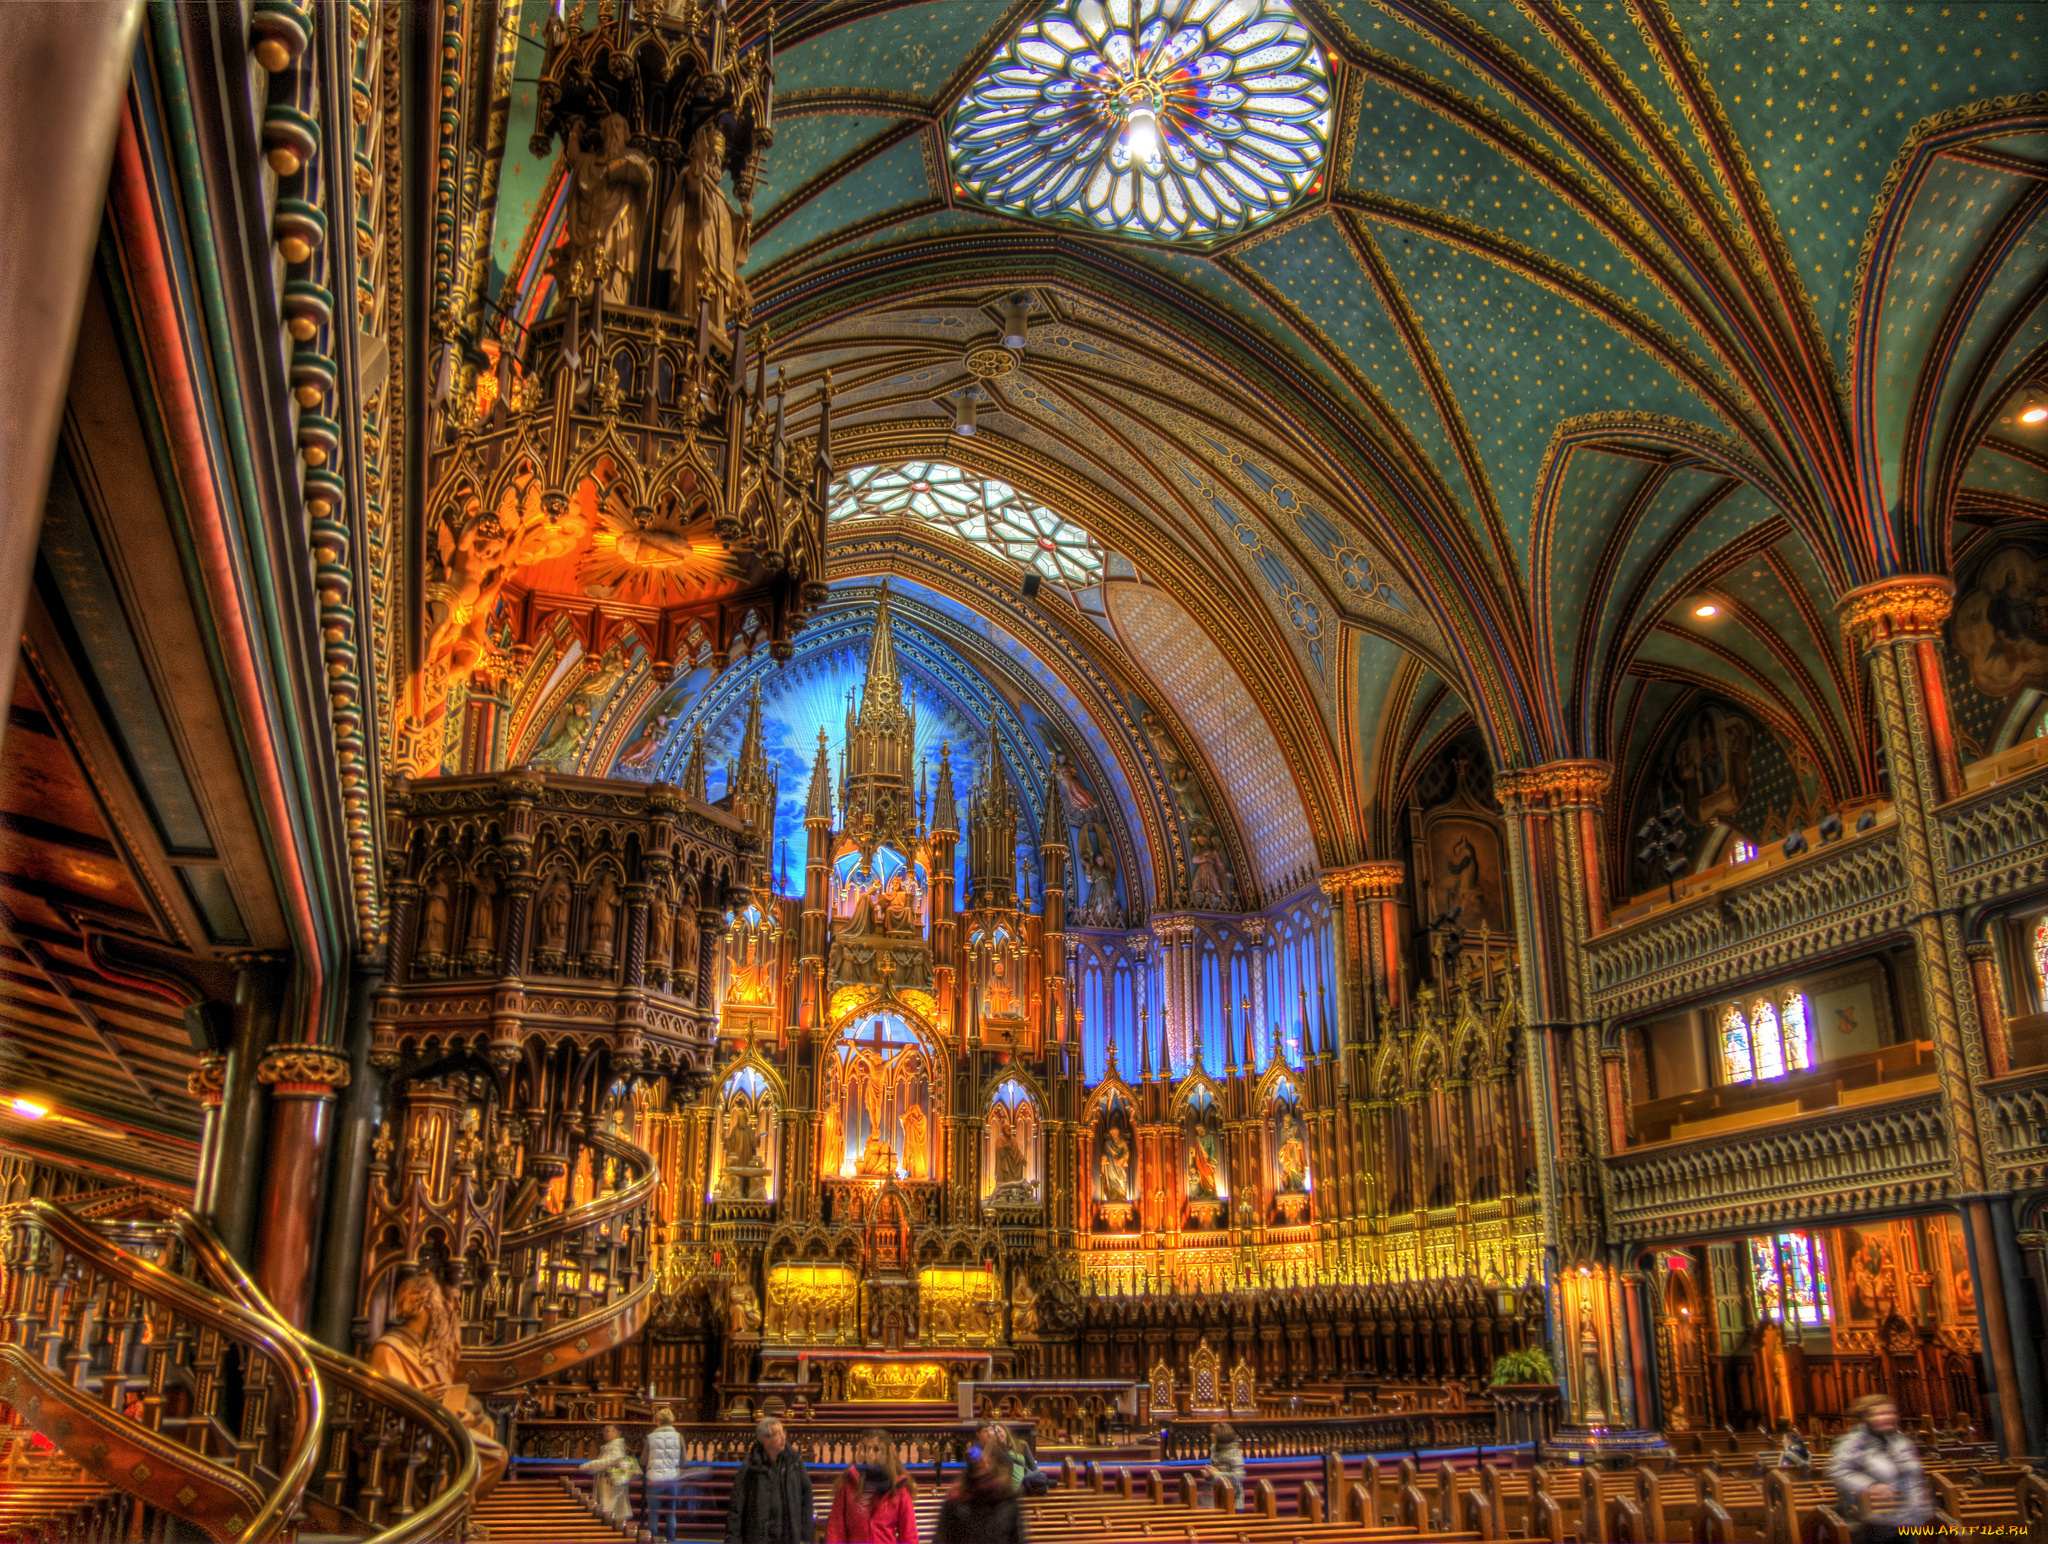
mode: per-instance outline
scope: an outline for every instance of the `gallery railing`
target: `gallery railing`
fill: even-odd
[[[477,1393],[501,1390],[561,1375],[577,1364],[631,1342],[649,1317],[659,1282],[653,1204],[659,1178],[653,1158],[641,1148],[607,1132],[585,1135],[601,1193],[561,1212],[504,1232],[493,1282],[493,1339],[464,1349],[462,1374]]]
[[[305,1338],[279,1316],[206,1226],[186,1212],[94,1223],[46,1201],[30,1200],[0,1211],[6,1261],[5,1342],[0,1345],[0,1395],[69,1458],[125,1495],[95,1507],[91,1527],[116,1526],[118,1538],[156,1537],[175,1519],[221,1541],[274,1539],[300,1529],[367,1538],[374,1544],[426,1544],[463,1537],[479,1465],[467,1432],[437,1403]]]

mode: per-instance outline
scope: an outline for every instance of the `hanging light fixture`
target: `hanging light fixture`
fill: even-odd
[[[1032,301],[1028,294],[1018,294],[1002,303],[1002,342],[1005,347],[1021,353],[1028,345],[1028,322]]]
[[[954,415],[953,432],[960,437],[972,437],[978,434],[977,412],[981,399],[977,388],[970,386],[952,394],[946,399]]]

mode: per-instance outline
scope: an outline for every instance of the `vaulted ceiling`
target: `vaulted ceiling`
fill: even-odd
[[[1963,533],[2048,516],[2048,433],[2018,424],[2013,405],[2048,369],[2041,214],[2048,205],[2048,9],[2020,3],[1959,7],[1713,0],[1713,4],[1302,0],[1295,10],[1328,55],[1335,101],[1326,173],[1287,215],[1208,252],[988,213],[948,173],[947,115],[969,83],[1046,2],[829,0],[776,8],[776,133],[756,191],[749,280],[770,353],[797,404],[831,371],[838,466],[935,455],[996,475],[1068,515],[1122,560],[1139,587],[1092,597],[1125,667],[1189,726],[1220,784],[1249,789],[1235,824],[1262,878],[1389,850],[1409,787],[1427,758],[1475,727],[1501,766],[1598,756],[1632,786],[1673,724],[1703,699],[1734,704],[1767,730],[1813,801],[1868,792],[1876,773],[1862,683],[1834,617],[1842,592],[1898,572],[1949,571]],[[491,249],[502,308],[533,316],[553,300],[540,262],[559,222],[560,172],[527,145],[534,100],[518,69]],[[1004,301],[1029,296],[1028,346],[1012,361],[995,353]],[[946,397],[979,383],[982,433],[956,438]],[[847,551],[833,572],[873,574],[891,565]],[[740,5],[735,27],[757,37],[767,8]],[[548,5],[529,0],[518,26],[535,40]]]

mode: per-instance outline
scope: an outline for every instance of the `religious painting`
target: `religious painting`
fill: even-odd
[[[992,1095],[983,1123],[981,1165],[982,1184],[981,1195],[985,1206],[996,1208],[1037,1207],[1042,1195],[1040,1173],[1040,1118],[1036,1105],[1020,1081],[1013,1077],[1004,1079]]]
[[[1949,642],[1967,665],[1971,684],[1987,695],[2004,698],[2024,688],[2048,689],[2048,556],[2026,546],[2006,546],[1993,553],[1980,567],[1973,582],[1957,599],[1947,625]]]
[[[1496,825],[1479,812],[1465,813],[1454,808],[1430,816],[1424,837],[1434,918],[1454,927],[1461,936],[1476,936],[1484,926],[1495,937],[1506,936],[1507,922],[1500,837]]]
[[[1961,1219],[1937,1213],[1926,1220],[1930,1238],[1930,1258],[1940,1263],[1937,1271],[1937,1301],[1944,1319],[1950,1322],[1975,1321],[1977,1314],[1974,1279],[1970,1268],[1969,1253]]]
[[[1201,1085],[1190,1092],[1182,1108],[1183,1170],[1186,1227],[1192,1231],[1211,1231],[1221,1224],[1229,1192],[1220,1106],[1210,1088]]]
[[[1120,1092],[1103,1101],[1095,1116],[1092,1146],[1093,1161],[1092,1190],[1095,1203],[1095,1231],[1115,1233],[1127,1231],[1135,1217],[1139,1187],[1136,1172],[1136,1145],[1132,1105]]]
[[[1710,702],[1695,708],[1666,741],[1657,774],[1660,800],[1681,804],[1690,823],[1696,826],[1731,823],[1749,796],[1758,732],[1754,722],[1738,711]]]
[[[889,1010],[860,1015],[847,1024],[822,1081],[829,1093],[821,1124],[820,1170],[826,1174],[909,1179],[929,1177],[931,1163],[930,1138],[934,1128],[932,1052],[920,1035],[900,1013]],[[831,1162],[834,1147],[841,1157],[835,1172]]]
[[[730,1074],[720,1089],[712,1193],[719,1200],[773,1201],[775,1193],[777,1107],[773,1089],[762,1069],[748,1061]]]
[[[1842,1322],[1852,1325],[1876,1325],[1897,1311],[1902,1300],[1897,1243],[1891,1223],[1872,1223],[1835,1229],[1834,1261],[1838,1276],[1836,1300],[1841,1306]]]

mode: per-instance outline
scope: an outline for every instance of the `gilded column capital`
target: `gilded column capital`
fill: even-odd
[[[228,1058],[221,1054],[209,1054],[201,1058],[197,1069],[188,1076],[187,1084],[188,1092],[205,1110],[217,1109],[224,1100],[225,1076]]]
[[[280,1094],[307,1094],[325,1096],[349,1085],[351,1070],[346,1059],[323,1047],[307,1045],[281,1045],[271,1049],[257,1066],[257,1080]]]
[[[1966,959],[1973,963],[1994,961],[1996,957],[1995,946],[1990,940],[1977,940],[1968,942],[1963,946]]]
[[[1836,609],[1845,634],[1859,651],[1895,640],[1936,637],[1951,612],[1955,591],[1951,579],[1940,575],[1918,574],[1896,576],[1854,589],[1839,598]]]
[[[1336,897],[1349,891],[1371,900],[1393,899],[1406,877],[1406,863],[1401,860],[1368,860],[1317,874],[1318,884],[1324,894]]]
[[[1496,774],[1494,785],[1497,796],[1508,806],[1545,804],[1556,809],[1599,805],[1612,781],[1613,766],[1597,759],[1573,758],[1544,763],[1530,768],[1516,769]]]

